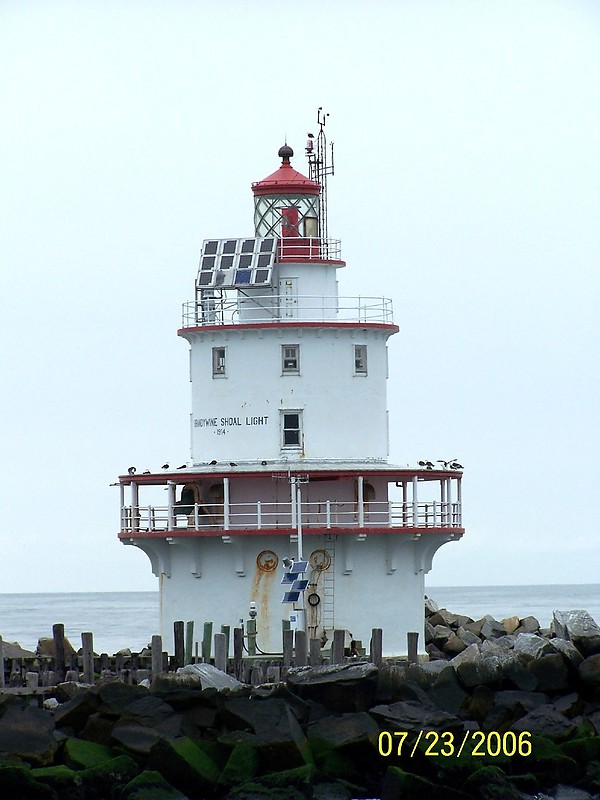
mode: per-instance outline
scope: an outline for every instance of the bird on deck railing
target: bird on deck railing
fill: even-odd
[[[218,463],[217,460],[214,459],[210,461],[209,464],[210,465],[214,466],[215,465]]]
[[[454,470],[459,470],[459,471],[464,469],[463,465],[462,465],[456,461],[452,461],[450,464],[450,468]]]
[[[162,465],[162,469],[165,470],[169,469],[169,463],[166,463]]]
[[[451,464],[456,460],[452,459],[451,459],[447,461],[439,459],[438,458],[437,462],[442,464],[444,469],[448,469]]]
[[[134,475],[136,472],[136,467],[134,466],[130,466],[128,469],[128,474],[130,475]]]
[[[146,475],[151,474],[151,472],[148,468],[147,470],[144,470],[142,474]]]
[[[434,468],[434,464],[432,462],[428,461],[420,461],[418,462],[419,466],[424,467],[427,469],[432,469]]]
[[[185,463],[176,468],[179,469],[183,469],[187,467],[187,464]]]

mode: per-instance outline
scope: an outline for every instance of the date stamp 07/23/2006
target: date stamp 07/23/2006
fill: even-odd
[[[528,756],[532,753],[531,733],[526,731],[518,733],[507,731],[503,733],[495,731],[484,732],[479,730],[464,732],[461,736],[449,731],[443,732],[421,730],[417,732],[399,731],[381,731],[378,738],[378,754],[383,757],[398,756],[415,757],[415,753],[428,757],[458,758],[464,753],[475,757]]]

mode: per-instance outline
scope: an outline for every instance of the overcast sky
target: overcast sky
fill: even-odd
[[[440,549],[427,582],[434,585],[598,582],[600,573],[599,420],[600,5],[594,0],[375,0],[371,2],[44,2],[0,2],[0,225],[1,525],[0,592],[156,589],[147,556],[118,542],[118,491],[108,485],[131,464],[156,469],[166,460],[179,464],[189,457],[188,343],[176,336],[182,302],[191,298],[203,238],[253,235],[251,183],[273,172],[284,136],[296,151],[294,166],[306,173],[303,145],[320,105],[330,113],[326,131],[335,144],[336,173],[329,183],[329,233],[341,241],[348,267],[340,275],[340,293],[391,296],[400,333],[390,340],[390,461],[414,465],[418,459],[457,458],[464,466],[464,539]]]

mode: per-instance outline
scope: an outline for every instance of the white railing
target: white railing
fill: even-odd
[[[208,530],[290,530],[296,527],[295,506],[290,503],[259,502],[251,503],[200,505],[185,507],[185,513],[178,507],[124,506],[121,511],[121,531],[126,532],[156,532],[180,529],[203,531]],[[462,528],[461,504],[457,502],[432,501],[415,504],[411,502],[374,502],[364,503],[362,515],[354,503],[327,500],[320,502],[302,502],[302,529],[359,528],[421,529],[436,528]]]
[[[296,258],[303,260],[313,260],[317,261],[330,260],[341,261],[341,240],[337,239],[325,239],[313,237],[303,237],[289,236],[278,239],[277,244],[277,256],[280,261],[292,261]]]
[[[267,294],[261,295],[238,295],[237,290],[222,290],[218,296],[211,296],[183,303],[182,328],[221,324],[226,325],[259,323],[263,324],[299,321],[306,322],[374,323],[393,324],[393,309],[391,300],[383,297],[329,297],[306,295]]]

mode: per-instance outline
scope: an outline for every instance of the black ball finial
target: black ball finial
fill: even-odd
[[[278,155],[284,163],[289,162],[291,157],[293,157],[294,153],[291,147],[286,143],[278,150]]]

